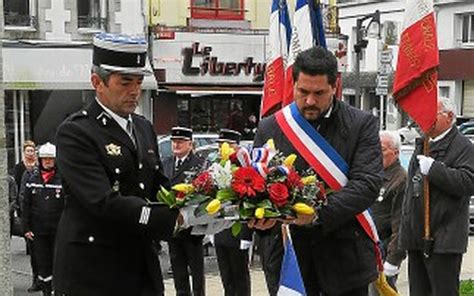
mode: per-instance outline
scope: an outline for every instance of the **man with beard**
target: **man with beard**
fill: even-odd
[[[337,61],[333,54],[321,47],[315,47],[299,53],[293,66],[294,94],[294,102],[273,115],[261,120],[255,138],[254,147],[262,146],[268,139],[273,139],[276,149],[286,155],[297,152],[295,167],[297,171],[303,171],[312,166],[329,187],[337,189],[327,196],[327,204],[312,215],[298,215],[297,219],[291,221],[291,233],[307,295],[339,295],[364,296],[368,294],[368,284],[376,279],[378,274],[375,249],[372,230],[362,226],[360,214],[370,207],[377,197],[382,183],[382,157],[378,135],[378,123],[375,117],[334,98],[336,87]],[[259,230],[263,269],[265,274],[270,295],[277,295],[283,250],[280,226],[275,219],[254,219],[249,222],[249,226]],[[323,160],[319,155],[312,155],[319,151],[323,151],[330,167],[315,163],[314,159]]]

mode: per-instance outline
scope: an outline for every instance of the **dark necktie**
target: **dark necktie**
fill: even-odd
[[[176,162],[175,170],[178,171],[181,166],[183,162],[181,159],[177,159],[179,160]]]
[[[135,137],[133,131],[133,123],[131,119],[129,119],[128,118],[126,127],[127,133],[132,141],[135,146],[136,144]]]

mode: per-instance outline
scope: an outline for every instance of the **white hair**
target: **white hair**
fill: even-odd
[[[379,132],[379,136],[381,139],[384,138],[389,139],[391,147],[392,148],[398,151],[400,150],[401,142],[400,136],[398,132],[385,130]]]
[[[453,114],[453,118],[452,123],[453,125],[456,121],[456,106],[450,98],[439,96],[438,101],[440,104],[440,108],[442,109],[437,111],[450,112],[454,113]]]

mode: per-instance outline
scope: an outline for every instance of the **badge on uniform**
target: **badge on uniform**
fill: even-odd
[[[122,155],[121,152],[121,146],[116,145],[112,143],[109,144],[105,146],[108,155],[114,156],[118,156]]]
[[[120,184],[118,180],[116,180],[113,185],[112,189],[114,192],[118,192],[120,189]]]

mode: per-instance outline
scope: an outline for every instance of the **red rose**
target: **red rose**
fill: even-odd
[[[288,188],[284,183],[274,183],[270,185],[269,185],[267,190],[268,190],[270,196],[270,200],[278,207],[282,207],[286,205],[287,204],[289,195]]]
[[[234,191],[238,193],[240,197],[251,196],[255,197],[257,192],[263,192],[265,189],[265,179],[259,174],[251,167],[240,167],[234,172],[231,186]]]
[[[212,191],[213,187],[213,184],[212,179],[210,173],[206,171],[197,176],[192,182],[192,184],[197,192],[203,192],[204,194],[208,194]]]
[[[301,180],[301,178],[297,172],[293,170],[290,170],[287,176],[286,181],[287,184],[290,189],[299,188],[297,189],[302,189],[304,186]]]

